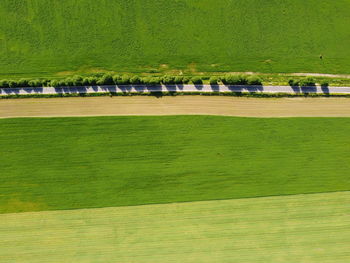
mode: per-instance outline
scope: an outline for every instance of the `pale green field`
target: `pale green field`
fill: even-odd
[[[12,263],[55,262],[95,262],[161,263],[168,262],[263,262],[288,262],[292,263],[301,262],[343,263],[350,262],[350,192],[329,193],[274,197],[184,203],[127,207],[105,208],[11,214],[0,214],[0,262]]]

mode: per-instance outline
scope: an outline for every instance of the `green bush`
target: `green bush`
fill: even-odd
[[[20,79],[17,83],[17,87],[28,87],[29,85],[29,80],[27,79]]]
[[[288,83],[291,87],[295,87],[299,86],[300,82],[298,81],[300,80],[290,79],[289,78]]]
[[[9,80],[1,80],[0,83],[0,88],[9,88],[8,81]]]
[[[214,76],[210,77],[209,81],[210,85],[217,85],[218,83],[218,78]]]
[[[315,86],[315,81],[312,77],[308,77],[306,78],[301,80],[300,82],[300,86]]]
[[[37,79],[35,80],[30,80],[28,83],[29,87],[39,87],[43,86],[43,85],[42,81],[41,81]]]
[[[254,75],[250,75],[247,79],[247,84],[250,85],[262,85],[262,81],[258,76]]]
[[[130,76],[126,75],[122,75],[121,80],[121,84],[126,85],[130,84]]]
[[[65,79],[60,79],[62,80],[58,80],[58,86],[62,86],[60,87],[64,86],[67,86]]]
[[[126,75],[121,75],[123,76],[117,75],[116,74],[113,78],[113,80],[114,84],[119,85],[126,85],[130,84],[131,79],[130,76]]]
[[[141,81],[142,81],[143,84],[148,85],[150,81],[150,78],[152,77],[142,77]]]
[[[246,85],[248,82],[247,77],[243,75],[237,74],[227,74],[229,75],[224,75],[226,76],[222,78],[223,83],[226,85]]]
[[[115,75],[114,74],[113,79],[114,84],[118,85],[119,81],[121,80],[121,76],[119,75]]]
[[[80,76],[76,75],[72,78],[72,82],[74,86],[82,86],[83,84],[83,78]]]
[[[49,79],[42,79],[37,81],[41,82],[40,83],[39,87],[40,86],[46,87],[50,86],[50,84],[51,80]]]
[[[161,78],[157,77],[147,77],[143,78],[143,83],[147,85],[157,85],[161,84]]]
[[[137,85],[142,83],[141,78],[138,76],[134,76],[130,78],[130,83],[134,85]]]
[[[201,78],[202,77],[196,76],[191,78],[191,82],[194,84],[198,84],[196,85],[201,84],[203,83],[203,82]]]
[[[176,84],[182,84],[183,83],[183,79],[185,79],[181,76],[176,76],[174,82]]]
[[[9,88],[14,88],[18,87],[18,83],[17,82],[13,80],[9,80],[8,83]]]
[[[90,85],[89,82],[89,78],[88,77],[84,77],[82,81],[82,85],[85,86],[89,86]]]
[[[227,74],[226,76],[225,74],[225,76],[221,78],[223,83],[223,84],[228,85],[232,85],[237,84],[238,80],[238,75]]]
[[[74,86],[73,77],[69,77],[71,78],[66,78],[66,82],[67,86]]]
[[[50,85],[50,86],[55,87],[59,87],[61,83],[60,81],[56,80],[51,80]]]
[[[97,85],[98,77],[92,76],[93,77],[88,77],[88,79],[87,77],[88,85],[93,86]]]
[[[102,75],[98,80],[97,83],[97,85],[113,85],[114,83],[112,75],[107,73],[107,74]]]
[[[329,82],[326,80],[322,80],[320,83],[321,87],[328,87],[329,86]]]
[[[175,84],[175,77],[173,76],[166,75],[162,77],[162,83],[166,85]]]
[[[243,75],[238,75],[239,77],[239,83],[237,84],[241,85],[245,85],[249,83],[248,82],[247,76]]]
[[[150,80],[150,84],[153,85],[157,85],[161,84],[161,78],[157,77],[152,77]]]
[[[59,80],[59,86],[74,86],[73,83],[73,79],[71,78],[65,78],[67,79],[63,79]]]
[[[190,78],[188,77],[183,77],[182,82],[184,84],[188,84],[190,82]]]

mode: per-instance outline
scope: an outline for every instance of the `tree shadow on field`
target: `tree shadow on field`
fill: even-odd
[[[161,91],[152,91],[151,90],[150,95],[155,97],[158,98],[162,98],[163,96],[163,92]]]
[[[118,85],[118,88],[124,93],[130,93],[132,89],[132,87],[128,85]]]
[[[166,84],[165,87],[166,88],[168,92],[176,92],[177,90],[177,86],[175,84],[173,85]]]
[[[54,87],[55,93],[58,94],[63,94],[70,93],[69,89],[66,87]]]
[[[293,88],[292,89],[294,93],[299,94],[301,93],[301,90],[299,86],[293,85],[289,87]]]
[[[317,89],[316,85],[311,85],[313,86],[308,85],[310,86],[301,86],[300,88],[302,93],[308,94],[309,93],[317,93]]]
[[[217,84],[210,84],[211,90],[214,92],[219,92],[220,90],[220,86]]]
[[[1,90],[1,94],[11,95],[12,94],[18,95],[20,93],[20,89],[16,88],[2,88]]]
[[[108,87],[108,91],[112,93],[116,93],[117,91],[117,87],[113,85]]]
[[[138,92],[142,93],[146,91],[146,86],[142,85],[133,85],[132,87],[134,88],[136,92]]]
[[[246,87],[245,85],[245,89],[249,92],[251,93],[262,92],[263,90],[263,86],[261,85],[247,85]]]
[[[176,84],[177,88],[181,91],[183,91],[184,87],[184,84]]]
[[[321,89],[323,93],[329,95],[330,93],[328,84],[323,84],[322,86],[321,84]]]
[[[42,88],[44,87],[27,87],[25,88],[18,88],[18,93],[21,90],[25,91],[26,94],[32,94],[30,93],[38,94],[42,94],[44,89]]]
[[[161,85],[159,84],[157,84],[153,85],[150,84],[146,85],[146,87],[147,91],[151,93],[156,92],[162,92],[162,90],[163,90]]]
[[[39,94],[43,93],[43,90],[45,90],[41,87],[35,87],[37,88],[33,88],[32,91],[35,93],[41,93]]]
[[[244,86],[240,85],[227,85],[227,88],[232,92],[237,92],[242,93],[243,91]]]
[[[203,89],[203,83],[199,83],[201,84],[194,84],[195,88],[200,91],[201,90]]]
[[[100,87],[102,90],[102,92],[105,92],[116,93],[117,89],[115,85],[110,85],[106,86]]]

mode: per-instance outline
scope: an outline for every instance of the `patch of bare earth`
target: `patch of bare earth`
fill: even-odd
[[[344,98],[273,98],[266,99],[212,96],[182,96],[170,97],[166,96],[161,98],[135,96],[133,97],[98,97],[82,98],[18,99],[0,100],[0,118],[23,117],[42,117],[65,116],[100,116],[123,115],[215,115],[259,117],[350,117],[350,99]]]

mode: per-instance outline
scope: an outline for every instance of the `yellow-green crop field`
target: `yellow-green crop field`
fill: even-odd
[[[141,206],[88,209],[46,212],[35,212],[16,214],[0,214],[0,262],[13,263],[66,262],[85,263],[126,262],[130,263],[199,262],[225,262],[264,263],[268,262],[293,263],[297,262],[318,263],[350,262],[350,192],[345,192],[332,193],[214,201],[209,201]]]

